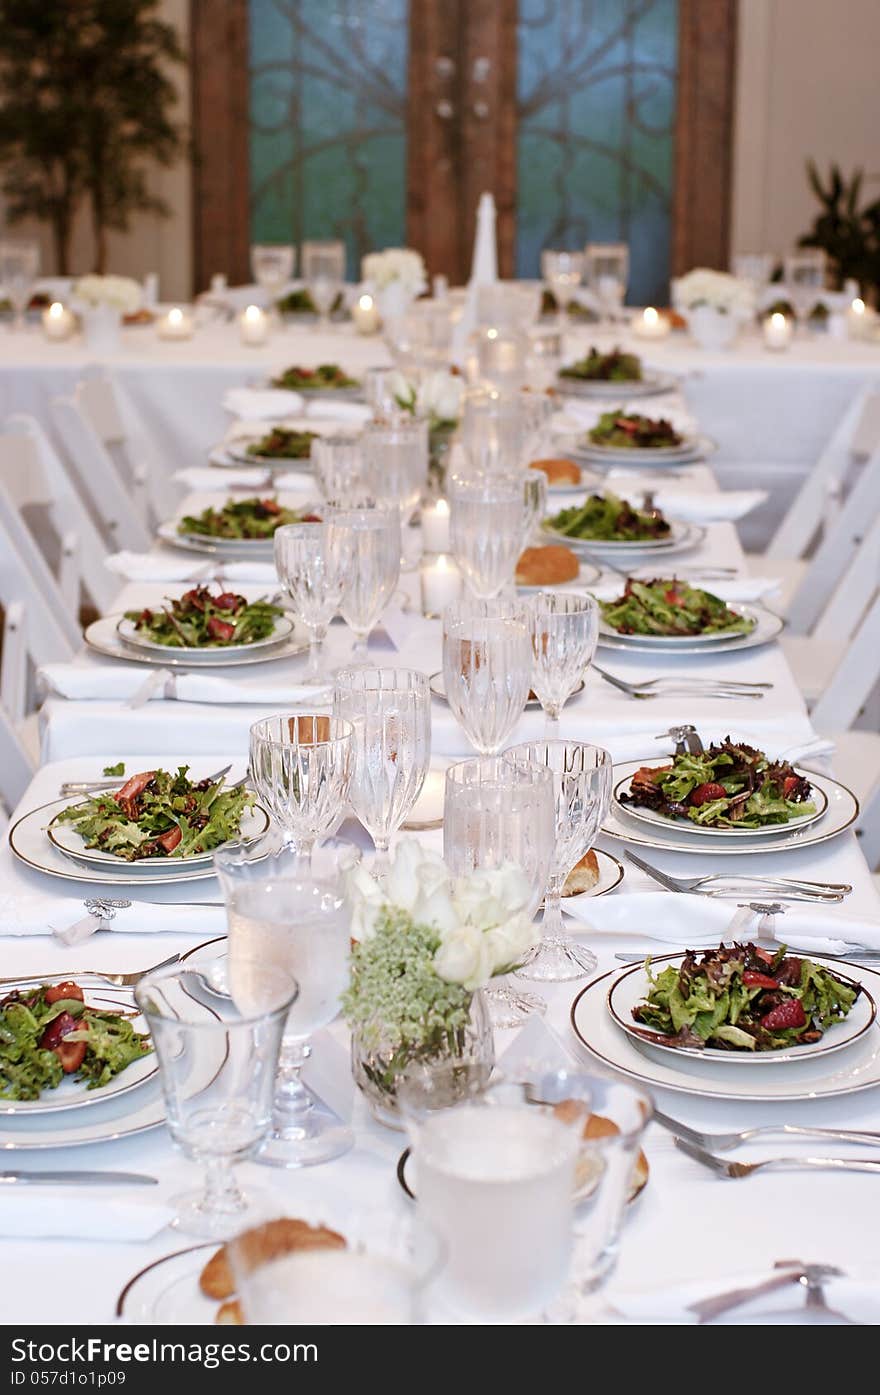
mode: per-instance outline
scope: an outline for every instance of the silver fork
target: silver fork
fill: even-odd
[[[852,884],[815,882],[803,879],[767,876],[763,877],[748,877],[725,873],[707,874],[696,877],[677,877],[662,871],[645,861],[627,848],[624,856],[661,885],[673,892],[715,896],[764,893],[768,891],[787,899],[812,899],[838,901],[852,892]],[[727,887],[726,891],[720,890],[721,885]]]
[[[34,975],[34,981],[39,978],[41,982],[51,982],[55,980],[63,982],[74,981],[80,978],[97,978],[113,986],[120,987],[132,987],[148,974],[178,962],[180,954],[174,954],[168,958],[143,970],[127,972],[107,972],[90,969],[85,969],[74,972],[69,970],[61,974]],[[28,976],[19,975],[13,977],[0,979],[0,985],[20,982]]]
[[[610,673],[593,663],[591,668],[610,684],[632,697],[640,699],[677,694],[712,696],[749,697],[763,697],[763,690],[770,690],[774,684],[763,682],[753,683],[722,679],[717,680],[683,679],[671,676],[664,676],[638,682],[630,682]]]
[[[110,779],[77,782],[73,781],[63,782],[58,790],[61,797],[82,793],[97,792],[104,790],[113,790],[121,788],[128,777],[123,776]],[[213,783],[225,776],[231,768],[231,764],[204,778]]]
[[[880,1159],[845,1159],[829,1157],[800,1157],[796,1156],[771,1158],[749,1163],[740,1162],[718,1157],[702,1148],[676,1137],[674,1143],[677,1148],[718,1175],[737,1180],[747,1177],[759,1170],[845,1171],[880,1174]]]
[[[695,1147],[710,1151],[715,1150],[723,1152],[737,1147],[756,1138],[776,1136],[818,1138],[880,1146],[880,1132],[799,1126],[787,1124],[758,1126],[738,1131],[707,1134],[693,1128],[655,1109],[652,1117],[677,1138]]]

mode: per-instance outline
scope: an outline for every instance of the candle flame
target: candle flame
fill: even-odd
[[[864,314],[866,308],[863,299],[856,297],[851,303],[851,310],[854,314],[859,315]]]
[[[244,318],[249,322],[258,322],[263,316],[263,310],[258,306],[254,305],[250,305],[245,309]]]
[[[372,295],[364,294],[359,297],[358,304],[359,308],[364,311],[368,311],[372,309],[374,304]]]
[[[53,302],[49,308],[49,314],[51,318],[56,319],[60,318],[64,313],[64,305],[60,302]]]
[[[170,324],[180,324],[183,319],[183,313],[181,309],[177,307],[173,307],[168,314],[168,320]]]
[[[784,314],[780,312],[773,312],[770,317],[770,321],[771,325],[778,329],[784,327],[786,322],[786,318]]]
[[[658,311],[653,307],[646,307],[643,318],[646,325],[656,325],[659,319]]]

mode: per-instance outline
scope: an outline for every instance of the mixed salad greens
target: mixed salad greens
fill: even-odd
[[[331,363],[319,365],[314,368],[291,366],[270,381],[273,387],[295,390],[338,389],[356,388],[360,386],[358,380],[349,377],[339,365]]]
[[[241,540],[270,540],[281,525],[320,521],[318,514],[290,509],[282,506],[273,498],[252,497],[244,499],[229,498],[220,509],[210,506],[197,515],[186,515],[181,518],[177,527],[177,534]]]
[[[588,433],[588,438],[591,443],[602,446],[627,449],[666,448],[681,446],[684,439],[666,418],[653,419],[640,413],[627,413],[620,409],[602,413],[597,423]]]
[[[748,830],[773,825],[783,825],[816,812],[810,783],[785,760],[773,761],[763,752],[747,745],[734,743],[729,738],[697,754],[687,752],[676,754],[669,765],[641,767],[632,778],[629,794],[620,795],[621,802],[649,808],[666,817],[687,819],[700,826]]]
[[[317,433],[304,430],[295,430],[279,426],[272,429],[259,440],[252,443],[246,450],[249,455],[264,458],[291,459],[307,459],[310,455],[312,442],[317,438]]]
[[[87,847],[117,856],[127,862],[166,857],[181,859],[212,850],[225,841],[238,837],[243,814],[254,806],[255,796],[240,785],[224,789],[225,779],[191,781],[188,766],[182,766],[174,773],[160,769],[133,774],[117,791],[103,792],[63,809],[52,822],[69,823],[83,839]]]
[[[669,965],[654,976],[648,959],[644,965],[651,985],[646,999],[631,1010],[635,1021],[653,1030],[643,1035],[671,1046],[704,1049],[708,1046],[729,1051],[771,1051],[819,1041],[827,1030],[849,1014],[861,991],[858,984],[846,982],[813,961],[788,954],[786,945],[773,952],[750,944],[725,946],[702,953],[689,950],[680,966]]]
[[[224,648],[251,644],[270,637],[283,610],[263,598],[249,603],[244,596],[228,591],[213,596],[208,586],[200,585],[187,591],[179,598],[171,599],[161,608],[126,612],[124,617],[132,622],[136,631],[154,643],[171,648]]]
[[[645,511],[634,508],[614,493],[607,492],[603,495],[595,494],[588,497],[584,504],[565,508],[546,520],[545,529],[569,537],[595,541],[641,541],[666,537],[670,532],[670,526],[659,510]]]
[[[56,1089],[66,1075],[75,1075],[78,1080],[88,1081],[88,1090],[101,1088],[133,1062],[153,1051],[148,1037],[137,1033],[126,1016],[86,1006],[82,990],[73,980],[12,992],[0,999],[0,1099],[24,1101],[38,1099],[44,1089]]]
[[[276,302],[276,309],[282,314],[317,314],[317,309],[307,288],[292,291]],[[331,315],[337,313],[343,306],[343,294],[341,290],[336,296],[330,310]]]
[[[592,346],[587,355],[583,358],[561,369],[558,376],[569,379],[612,382],[623,382],[640,381],[642,377],[642,364],[639,355],[625,352],[618,347],[607,353],[602,353]]]
[[[626,581],[623,594],[612,601],[599,601],[603,619],[619,634],[693,637],[708,634],[747,634],[754,629],[756,622],[753,617],[739,614],[718,597],[675,578],[659,578],[643,581],[630,577]]]

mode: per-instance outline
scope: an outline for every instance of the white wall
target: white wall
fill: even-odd
[[[151,214],[137,214],[132,217],[129,233],[110,233],[108,270],[142,279],[147,272],[158,271],[160,276],[160,297],[165,300],[185,300],[190,296],[192,275],[191,189],[189,161],[185,158],[172,169],[157,168],[150,182],[153,191],[165,200],[173,214],[167,219]],[[77,272],[90,270],[94,246],[85,212],[77,220],[73,238],[72,267]],[[24,222],[9,229],[13,236],[33,236],[40,242],[42,253],[42,272],[50,275],[55,269],[49,231],[43,224]],[[183,45],[187,47],[189,10],[188,0],[163,0],[160,16],[177,27]],[[177,65],[171,73],[180,93],[175,120],[189,125],[189,75],[185,65]],[[5,223],[2,198],[0,194],[0,227]]]
[[[880,73],[880,0],[739,0],[739,32],[731,246],[733,251],[770,251],[782,256],[809,227],[819,206],[806,181],[805,160],[813,157],[823,172],[835,160],[847,176],[856,166],[865,168],[864,197],[876,198],[880,192]]]

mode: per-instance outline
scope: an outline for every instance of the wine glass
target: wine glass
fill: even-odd
[[[364,490],[364,466],[363,451],[360,435],[339,432],[317,437],[311,442],[310,455],[315,476],[323,499],[344,502],[353,492]]]
[[[454,876],[464,876],[472,872],[514,867],[522,874],[523,910],[532,918],[541,902],[549,874],[555,831],[555,806],[553,784],[549,772],[527,762],[518,763],[496,755],[458,762],[446,770],[443,827],[443,857]],[[546,1002],[535,995],[519,992],[509,983],[483,989],[494,1027],[517,1028],[531,1013],[546,1011]]]
[[[339,551],[330,549],[326,522],[283,525],[274,534],[274,560],[279,579],[290,597],[295,613],[309,633],[309,663],[302,681],[308,685],[317,685],[323,682],[320,658],[329,623],[338,611],[346,578],[346,563]]]
[[[522,547],[527,547],[530,543],[535,530],[543,520],[546,512],[547,496],[547,478],[543,471],[528,470],[521,476],[521,485],[523,492],[523,524]]]
[[[348,795],[353,763],[353,731],[351,723],[329,715],[284,714],[264,718],[250,727],[250,776],[258,797],[280,828],[286,849],[308,862],[315,842],[327,837],[337,826]]]
[[[561,982],[591,973],[598,967],[595,955],[566,934],[561,908],[562,889],[568,874],[591,848],[610,801],[612,769],[611,755],[603,748],[574,741],[546,740],[516,744],[506,753],[512,760],[530,760],[553,773],[556,815],[556,839],[545,903],[541,942],[530,954],[519,972],[522,977],[548,982]]]
[[[805,327],[810,314],[825,283],[826,265],[826,253],[820,249],[807,249],[791,253],[784,258],[784,280],[785,286],[794,305],[799,323]]]
[[[531,685],[532,653],[528,614],[519,600],[496,599],[488,601],[461,601],[446,608],[443,617],[443,672],[446,697],[454,716],[477,751],[485,755],[496,754],[501,751],[522,715]]]
[[[380,420],[400,410],[400,404],[395,393],[395,387],[399,386],[397,370],[390,366],[374,366],[366,369],[362,376],[364,395],[367,404],[371,409],[374,420]]]
[[[569,592],[542,592],[529,599],[534,664],[532,675],[532,687],[549,721],[558,724],[559,715],[569,696],[575,691],[594,655],[598,636],[598,607],[594,598]]]
[[[331,311],[344,283],[346,254],[344,242],[337,240],[313,240],[304,242],[302,246],[302,273],[308,287],[309,293],[319,316],[319,328],[325,329],[329,327]]]
[[[516,466],[522,456],[523,424],[519,395],[503,396],[496,390],[477,389],[466,393],[463,402],[461,422],[461,443],[471,473],[485,472],[490,474],[509,470]]]
[[[426,675],[413,670],[389,668],[357,668],[338,671],[335,679],[333,712],[353,725],[354,734],[354,768],[349,797],[357,817],[372,837],[377,853],[373,873],[379,878],[387,871],[389,843],[420,794],[429,765],[431,741],[430,692]]]
[[[257,284],[266,291],[271,309],[294,274],[295,262],[295,249],[293,245],[279,244],[252,244],[250,251],[252,273]]]
[[[0,242],[0,282],[13,308],[13,319],[10,326],[14,330],[22,328],[25,322],[25,313],[33,283],[39,273],[40,255],[39,245],[34,241],[18,239],[5,239]]]
[[[366,423],[361,437],[364,459],[365,488],[380,502],[398,506],[400,513],[401,537],[412,520],[427,484],[429,457],[428,421],[413,417],[408,413],[398,411],[385,420]]]
[[[250,1203],[238,1187],[232,1171],[234,1164],[257,1151],[267,1134],[271,1119],[273,1087],[283,1029],[299,990],[290,972],[243,953],[234,967],[225,961],[212,966],[210,972],[186,961],[155,970],[139,980],[134,990],[135,1003],[146,1019],[157,1058],[169,1132],[176,1146],[205,1168],[204,1191],[174,1199],[178,1214],[172,1224],[186,1233],[219,1240],[237,1232],[248,1219]]]
[[[585,266],[587,283],[595,292],[603,316],[612,325],[620,316],[626,293],[629,273],[629,249],[627,243],[588,243],[585,248]]]
[[[564,324],[569,305],[576,289],[582,283],[585,267],[585,253],[545,249],[541,254],[541,274],[557,303],[558,321],[560,325]]]
[[[327,518],[330,552],[347,563],[346,581],[340,605],[341,614],[355,635],[355,644],[352,657],[362,662],[367,659],[367,638],[394,592],[399,582],[401,554],[400,512],[397,506],[359,499],[359,507],[330,507]]]
[[[215,868],[223,893],[228,919],[228,938],[194,952],[192,962],[207,954],[225,955],[234,981],[241,960],[256,959],[268,971],[294,977],[299,986],[299,995],[284,1025],[270,1130],[257,1160],[275,1166],[296,1167],[323,1162],[352,1148],[353,1132],[310,1093],[300,1075],[311,1053],[310,1037],[336,1017],[348,976],[350,922],[342,889],[346,873],[357,864],[360,855],[354,845],[340,841],[332,848],[322,847],[314,872],[300,870],[285,852],[266,854],[263,848],[229,844],[215,854]]]
[[[773,253],[744,253],[734,254],[732,261],[732,271],[735,276],[750,286],[757,302],[761,294],[770,282],[773,271],[775,259]]]
[[[522,548],[524,528],[524,487],[522,478],[481,474],[473,479],[452,478],[449,485],[451,550],[472,594],[481,599],[491,599],[498,596],[512,580]]]
[[[500,392],[509,392],[520,388],[524,380],[528,342],[527,335],[517,328],[492,325],[475,331],[477,367],[480,380]]]

